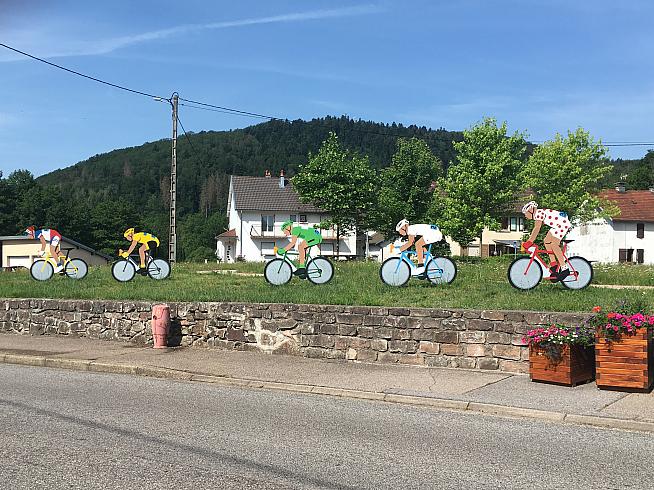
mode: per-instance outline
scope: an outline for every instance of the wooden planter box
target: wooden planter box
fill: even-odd
[[[546,382],[570,386],[574,386],[578,384],[585,383],[594,379],[594,370],[595,364],[593,348],[576,345],[562,345],[560,352],[560,358],[554,359],[547,355],[547,350],[536,346],[530,346],[529,360],[530,368],[530,377],[532,381]]]
[[[652,338],[652,332],[645,328],[640,328],[633,334],[623,334],[617,341],[608,341],[599,332],[596,336],[595,356],[596,362],[596,382],[599,389],[615,389],[623,391],[631,391],[646,392],[650,391],[654,378],[654,342]]]

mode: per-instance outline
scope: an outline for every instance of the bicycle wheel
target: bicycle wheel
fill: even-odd
[[[450,259],[446,257],[432,257],[425,267],[426,275],[432,284],[449,284],[455,279],[457,272],[455,263]]]
[[[592,264],[583,257],[572,257],[567,260],[571,271],[570,275],[562,281],[563,286],[569,289],[576,290],[584,289],[591,283],[593,276],[593,271]],[[577,273],[575,278],[574,272]]]
[[[117,281],[122,282],[127,282],[131,280],[135,275],[136,269],[133,263],[127,260],[118,260],[113,264],[111,269],[112,275]]]
[[[522,290],[528,290],[532,289],[538,285],[542,278],[543,273],[540,264],[534,260],[529,267],[531,259],[527,257],[521,257],[514,260],[509,267],[508,272],[508,279],[511,285],[516,288]]]
[[[289,263],[284,260],[279,258],[275,258],[266,264],[264,271],[264,276],[267,282],[276,286],[288,283],[292,277],[292,269]]]
[[[321,256],[317,256],[309,261],[306,266],[307,278],[314,284],[325,284],[331,280],[334,274],[334,268],[332,263],[325,257]]]
[[[36,280],[40,281],[44,281],[48,280],[52,277],[54,273],[54,269],[51,263],[43,259],[39,259],[34,261],[30,268],[30,273],[32,277]]]
[[[82,279],[87,275],[88,271],[88,266],[84,260],[79,258],[74,258],[66,263],[64,271],[67,276],[73,279]]]
[[[388,285],[397,287],[405,285],[409,280],[411,276],[411,270],[409,265],[398,257],[392,257],[383,261],[380,271],[380,277],[383,282]]]
[[[171,268],[167,261],[163,259],[158,258],[150,261],[147,271],[149,276],[153,279],[157,280],[161,280],[165,279],[170,276]]]

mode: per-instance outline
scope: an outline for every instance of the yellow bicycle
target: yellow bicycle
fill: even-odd
[[[54,275],[54,271],[57,266],[57,260],[51,255],[49,251],[46,251],[46,255],[42,258],[36,259],[30,267],[30,274],[35,280],[42,281],[49,280]],[[88,274],[88,265],[83,259],[77,258],[68,259],[71,248],[61,249],[67,252],[63,262],[63,269],[61,273],[66,276],[73,279],[82,279]]]

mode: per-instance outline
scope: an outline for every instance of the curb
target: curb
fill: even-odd
[[[471,412],[500,417],[519,418],[631,431],[654,433],[654,423],[630,419],[574,414],[459,400],[424,396],[407,395],[288,383],[256,380],[199,374],[166,368],[105,363],[87,360],[49,358],[37,356],[5,354],[0,356],[0,363],[116,374],[128,374],[165,379],[215,384],[221,386],[240,387],[322,395],[427,407],[444,410]]]

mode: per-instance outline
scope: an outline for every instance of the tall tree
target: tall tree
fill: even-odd
[[[430,215],[433,221],[437,222],[444,232],[463,246],[467,246],[476,238],[480,238],[485,227],[498,230],[502,217],[514,201],[519,185],[517,176],[524,161],[527,146],[524,134],[517,132],[508,137],[506,122],[499,126],[494,118],[487,118],[464,132],[464,141],[454,143],[457,154],[455,163],[449,167],[446,178],[442,180],[434,193]]]
[[[647,189],[654,185],[654,150],[649,150],[644,158],[643,157],[637,165],[628,175],[627,179],[628,189]]]
[[[368,157],[344,149],[335,133],[331,132],[316,155],[309,155],[308,163],[300,167],[300,172],[292,180],[295,189],[303,202],[309,202],[325,210],[330,215],[329,224],[336,225],[339,236],[344,232],[367,228],[369,215],[376,201],[376,173],[370,165]]]
[[[373,228],[388,237],[395,233],[395,224],[404,217],[413,223],[424,221],[431,201],[434,182],[442,175],[442,163],[432,152],[425,141],[414,137],[409,139],[405,138],[398,139],[395,153],[390,166],[382,170],[380,177],[380,188],[378,194],[378,201],[372,214],[372,223]]]
[[[610,216],[617,209],[609,203],[601,201],[597,194],[601,187],[602,178],[613,170],[607,159],[607,149],[599,142],[594,141],[590,133],[579,127],[575,132],[568,131],[566,138],[557,133],[554,139],[536,148],[521,172],[521,177],[524,187],[532,190],[540,206],[566,212],[571,220],[588,221],[599,216]]]

